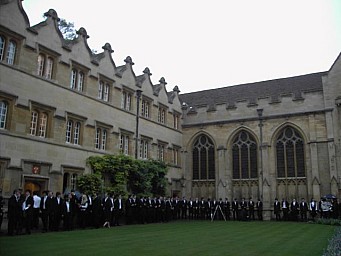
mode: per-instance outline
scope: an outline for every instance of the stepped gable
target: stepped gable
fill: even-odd
[[[322,77],[328,73],[326,72],[320,72],[316,73],[292,77],[244,84],[196,92],[183,94],[179,95],[181,103],[185,103],[189,106],[212,106],[216,104],[222,104],[227,103],[231,106],[235,105],[236,102],[241,101],[247,101],[252,104],[256,103],[258,98],[265,98],[269,97],[271,102],[277,102],[281,95],[293,95],[294,99],[302,99],[302,92],[315,91],[322,91]]]

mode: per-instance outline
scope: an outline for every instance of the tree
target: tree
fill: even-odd
[[[77,36],[75,27],[73,22],[68,22],[64,19],[61,18],[58,23],[58,27],[62,34],[65,40],[70,40],[70,41],[76,38]]]

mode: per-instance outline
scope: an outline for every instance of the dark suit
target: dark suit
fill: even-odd
[[[299,209],[300,207],[300,213],[302,222],[303,221],[307,221],[307,220],[308,204],[304,201],[303,200],[300,204]]]
[[[281,207],[282,207],[283,215],[283,220],[287,221],[288,219],[289,221],[289,204],[286,200],[282,200]]]
[[[251,199],[248,204],[249,215],[249,219],[255,220],[254,210],[255,206],[255,204]]]
[[[297,221],[298,219],[299,207],[299,203],[295,201],[293,201],[290,206],[292,220]]]
[[[225,201],[223,203],[223,209],[226,219],[230,220],[230,203],[226,198]]]
[[[232,207],[233,219],[235,220],[239,219],[239,211],[238,213],[239,209],[239,204],[237,200],[234,200],[232,203]]]
[[[309,208],[311,216],[314,222],[314,220],[317,214],[318,210],[317,202],[313,200],[310,202]]]
[[[274,203],[274,212],[276,219],[276,220],[280,220],[281,219],[280,214],[281,208],[281,204],[280,202],[276,200]]]
[[[184,219],[188,218],[187,217],[187,208],[188,204],[187,206],[187,201],[184,197],[182,201],[180,201],[181,214],[181,218]]]
[[[8,235],[12,236],[13,235],[16,233],[20,233],[20,229],[19,224],[20,220],[18,219],[21,218],[21,207],[19,197],[17,198],[14,194],[9,198],[8,205],[8,211],[7,215],[8,219]]]
[[[33,218],[33,203],[34,205],[33,197],[31,196],[27,196],[24,201],[22,206],[23,208],[24,225],[26,233],[27,234],[31,234],[31,229]]]
[[[195,219],[199,219],[200,213],[200,202],[197,200],[196,199],[193,203],[193,209],[194,217]]]
[[[100,226],[101,221],[103,216],[103,209],[101,199],[99,196],[97,196],[93,198],[92,203],[92,212],[93,224],[95,228],[99,228]]]
[[[120,225],[119,222],[123,212],[123,200],[118,198],[114,200],[114,224],[115,226],[119,226]]]
[[[263,210],[263,202],[259,200],[258,200],[256,204],[256,205],[258,220],[263,220],[263,212],[262,214]]]
[[[41,216],[43,225],[43,232],[45,232],[48,230],[49,218],[52,205],[52,200],[51,198],[47,196],[43,196],[41,199],[40,208],[41,212]]]
[[[64,230],[69,231],[69,230],[73,230],[73,216],[75,207],[73,204],[75,203],[72,201],[69,200],[71,199],[67,199],[62,202],[63,226],[64,228]]]
[[[52,200],[54,201],[52,205],[54,206],[53,211],[54,209],[54,218],[53,229],[54,231],[58,231],[60,226],[61,218],[62,220],[63,210],[63,199],[61,198],[54,197]]]
[[[240,216],[241,214],[240,219],[242,220],[246,220],[247,218],[247,202],[244,200],[242,200],[240,204],[241,213]]]
[[[112,201],[110,197],[107,197],[103,200],[102,205],[103,203],[104,216],[105,222],[107,222],[111,223],[112,215],[112,208],[113,206]]]

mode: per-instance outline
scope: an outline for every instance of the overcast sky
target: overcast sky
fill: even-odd
[[[160,78],[165,77],[167,84],[167,91],[171,91],[175,85],[184,93],[252,82],[262,81],[329,70],[341,50],[341,0],[287,0],[283,1],[265,0],[167,0],[98,0],[94,1],[74,0],[24,0],[23,5],[32,26],[44,20],[43,14],[51,8],[57,12],[59,17],[74,23],[76,29],[84,27],[90,37],[88,41],[89,47],[100,52],[106,42],[110,43],[114,51],[113,58],[117,66],[123,65],[126,57],[131,56],[135,64],[133,68],[136,75],[140,75],[146,66],[152,73],[152,83],[157,84]]]

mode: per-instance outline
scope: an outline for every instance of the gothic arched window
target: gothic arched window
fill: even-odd
[[[305,177],[305,171],[304,148],[304,142],[301,135],[292,127],[285,127],[279,135],[276,142],[277,171],[277,178],[300,177]]]
[[[193,163],[193,180],[200,180],[215,179],[215,152],[214,145],[211,139],[205,135],[200,135],[195,141],[193,145],[192,157]]]
[[[257,166],[257,145],[255,140],[252,135],[245,131],[241,131],[234,140],[232,147],[233,169],[233,179],[245,179],[256,178],[258,177]]]

